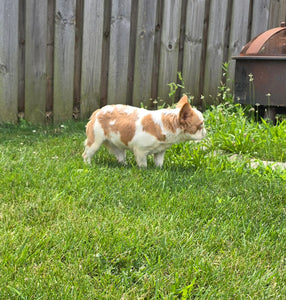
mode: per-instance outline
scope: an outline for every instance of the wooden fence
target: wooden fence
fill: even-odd
[[[86,118],[97,108],[106,104],[123,103],[139,106],[141,102],[150,106],[150,99],[160,98],[168,101],[169,82],[177,82],[177,73],[182,72],[186,91],[193,95],[198,106],[202,94],[210,101],[216,97],[218,87],[222,79],[222,64],[239,53],[243,45],[253,37],[270,28],[279,26],[281,21],[285,21],[286,9],[286,0],[53,0],[0,0],[0,122],[16,122],[20,116],[31,122],[40,123],[52,120],[58,122],[74,118]],[[234,62],[230,62],[230,74],[233,79]]]

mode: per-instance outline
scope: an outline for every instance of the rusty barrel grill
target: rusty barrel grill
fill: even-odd
[[[244,46],[239,56],[232,58],[236,60],[235,77],[235,89],[234,93],[236,102],[248,105],[255,105],[258,107],[266,108],[268,118],[274,119],[276,111],[277,112],[286,110],[286,29],[284,21],[280,27],[271,29],[257,36]]]

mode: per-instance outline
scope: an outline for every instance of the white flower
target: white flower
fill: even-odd
[[[249,80],[251,83],[254,79],[254,77],[252,73],[251,73],[247,76],[249,76]]]

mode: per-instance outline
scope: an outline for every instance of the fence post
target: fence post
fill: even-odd
[[[131,14],[131,0],[123,0],[119,1],[112,1],[112,5],[110,35],[110,50],[109,63],[108,86],[108,98],[107,100],[108,104],[122,103],[126,103],[127,96],[128,76],[128,61],[129,53]]]
[[[66,0],[56,0],[55,15],[55,26],[54,71],[54,121],[57,122],[72,119],[73,109],[74,67],[75,32],[75,22],[76,0],[64,1]]]
[[[228,2],[228,0],[211,0],[210,16],[208,37],[207,46],[206,62],[205,66],[204,89],[204,94],[206,100],[207,98],[209,103],[213,103],[217,94],[217,90],[221,80],[223,59],[224,59],[225,40]]]
[[[191,95],[195,97],[195,101],[199,102],[198,100],[200,96],[200,74],[201,68],[204,68],[204,61],[202,61],[203,41],[204,24],[205,8],[205,0],[196,0],[188,2],[187,10],[185,39],[184,48],[183,71],[182,73],[185,85],[185,91],[190,93]]]
[[[252,23],[251,38],[253,38],[268,29],[269,12],[270,6],[270,1],[272,0],[253,0],[253,8]]]
[[[104,17],[104,1],[100,0],[85,0],[84,5],[83,43],[82,58],[81,92],[80,113],[82,118],[87,118],[95,109],[99,107],[100,103],[101,68],[102,60],[101,62],[102,54],[103,28]]]
[[[163,8],[163,23],[161,39],[161,51],[160,58],[159,77],[158,96],[162,99],[166,101],[169,99],[169,90],[168,83],[175,82],[177,81],[178,61],[179,50],[180,28],[181,9],[182,1],[180,0],[175,1],[173,0],[165,0]]]
[[[151,105],[147,101],[151,98],[152,76],[153,64],[154,50],[155,28],[156,17],[157,1],[152,1],[145,0],[139,1],[138,14],[138,19],[136,37],[135,63],[134,70],[133,102],[133,105],[140,106],[140,103],[144,103],[144,105]]]
[[[229,68],[229,73],[231,85],[230,88],[231,88],[234,81],[235,65],[235,61],[230,58],[233,56],[239,55],[241,51],[243,46],[248,42],[247,37],[248,39],[248,32],[249,16],[251,1],[249,0],[234,0],[231,24],[228,56],[230,61]]]
[[[47,75],[46,70],[47,30],[47,1],[39,0],[30,0],[26,2],[26,36],[25,59],[25,119],[33,123],[41,123],[45,122],[46,98]]]

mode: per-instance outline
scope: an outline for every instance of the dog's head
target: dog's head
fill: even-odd
[[[178,103],[177,102],[176,108],[180,109],[178,118],[179,124],[180,129],[182,130],[188,139],[195,140],[199,140],[203,139],[206,135],[206,130],[204,126],[204,120],[203,116],[201,112],[194,108],[189,104],[188,99],[186,95],[184,95]]]

